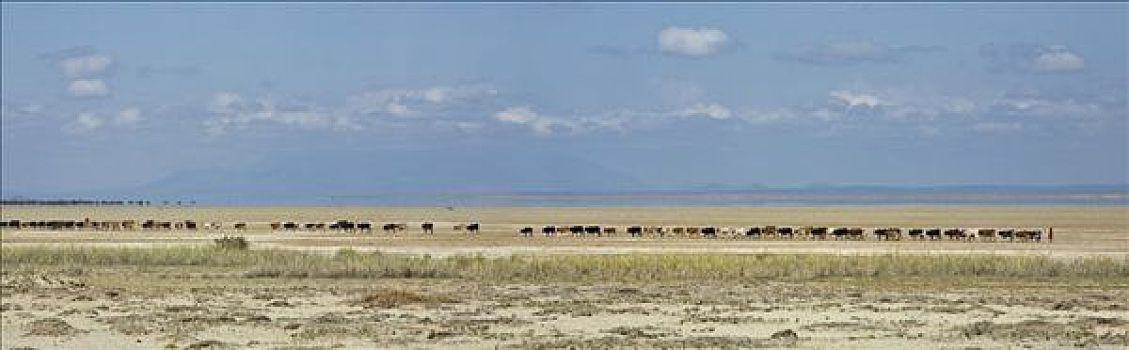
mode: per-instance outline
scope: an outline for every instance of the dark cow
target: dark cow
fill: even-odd
[[[849,229],[845,227],[839,227],[832,230],[830,235],[834,236],[834,238],[838,240],[840,239],[844,239],[849,233]]]
[[[778,228],[777,229],[777,235],[780,237],[785,237],[785,236],[790,239],[794,237],[795,233],[793,228],[791,227],[780,227]]]
[[[373,225],[372,222],[366,221],[356,222],[356,229],[361,232],[364,233],[371,233],[373,229]]]
[[[576,225],[574,225],[569,227],[568,232],[573,236],[582,236],[584,232],[584,226]]]
[[[146,220],[141,224],[141,228],[145,230],[149,230],[157,228],[156,227],[156,222],[153,220]]]
[[[626,232],[632,237],[641,237],[643,233],[643,228],[640,226],[630,226],[626,228]]]
[[[295,231],[297,230],[299,226],[297,223],[293,222],[286,222],[282,224],[282,228],[285,230],[290,231]]]
[[[532,237],[534,231],[532,227],[524,227],[519,230],[520,234],[524,237]]]
[[[603,233],[608,236],[613,236],[615,235],[617,231],[615,227],[604,227],[603,229]]]
[[[354,232],[356,228],[356,224],[354,222],[346,220],[339,220],[332,224],[331,223],[331,228],[335,228],[337,230],[347,232]]]
[[[466,230],[468,234],[477,234],[480,228],[480,224],[476,222],[475,223],[471,223],[467,225],[466,226]]]
[[[584,226],[584,233],[588,235],[590,235],[601,236],[602,232],[601,226],[595,225]]]
[[[908,235],[909,235],[911,239],[924,239],[924,229],[915,228],[913,229],[909,229],[908,231]]]
[[[767,237],[776,237],[777,233],[777,229],[776,226],[766,226],[762,228],[761,232],[762,236]]]
[[[421,227],[422,231],[426,234],[434,234],[434,223],[430,222],[425,222],[421,224]]]
[[[950,239],[950,240],[954,240],[961,239],[961,240],[966,239],[970,237],[965,229],[957,228],[952,228],[944,231],[944,235]]]
[[[762,236],[762,228],[760,227],[751,227],[746,230],[745,235],[747,237],[753,237],[758,238]]]
[[[1001,238],[1005,238],[1009,240],[1010,241],[1014,240],[1016,231],[1015,229],[1002,229],[997,231],[997,235]]]
[[[558,230],[556,226],[548,225],[547,226],[543,226],[541,231],[543,235],[547,236],[545,237],[555,236]]]
[[[979,229],[975,235],[982,240],[995,241],[996,235],[996,229]]]
[[[242,231],[247,230],[248,226],[248,224],[244,222],[237,222],[233,224],[233,229],[237,231]]]
[[[926,237],[927,237],[931,240],[940,240],[942,235],[942,230],[938,228],[930,228],[932,229],[927,229],[925,232]]]
[[[829,232],[829,229],[826,227],[813,227],[811,230],[811,234],[813,238],[817,237],[822,240],[826,239]]]
[[[715,227],[710,226],[708,227],[703,227],[699,228],[699,231],[702,237],[711,238],[717,238],[718,229]]]
[[[1029,241],[1040,242],[1043,234],[1043,230],[1039,229],[1027,229],[1023,230],[1017,230],[1014,236],[1022,241]]]
[[[881,240],[900,240],[902,231],[900,228],[879,228],[874,230],[875,237]]]

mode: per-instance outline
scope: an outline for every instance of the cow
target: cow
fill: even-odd
[[[639,226],[629,226],[626,228],[626,232],[629,236],[634,237],[641,237],[643,234],[643,227]]]
[[[978,229],[976,235],[979,239],[984,240],[995,241],[996,235],[996,229],[985,228],[987,229]]]
[[[907,232],[910,237],[910,239],[920,239],[918,240],[924,239],[924,229],[916,228],[912,228],[907,230]]]
[[[762,236],[767,237],[776,237],[777,235],[777,230],[776,226],[766,226],[762,228],[761,232]]]
[[[813,227],[811,230],[811,234],[813,238],[813,239],[818,237],[819,239],[824,240],[827,238],[829,232],[829,228],[827,227]]]
[[[777,229],[777,235],[782,238],[786,236],[790,239],[794,238],[794,229],[791,227],[780,227],[778,228]]]
[[[387,234],[389,233],[394,234],[398,232],[399,228],[398,224],[392,223],[387,223],[382,225],[382,230]]]
[[[334,225],[336,227],[335,229],[340,231],[353,233],[356,229],[356,223],[348,220],[338,220],[331,225],[331,229]]]
[[[453,226],[453,230],[456,231],[463,231],[466,229],[467,225],[465,224],[457,224]]]
[[[1043,230],[1039,229],[1022,229],[1015,232],[1015,237],[1020,239],[1022,241],[1029,241],[1040,242],[1042,237]]]
[[[426,234],[434,234],[434,223],[433,223],[429,221],[421,223],[421,227],[422,231]]]
[[[877,239],[882,240],[900,240],[902,231],[900,228],[879,228],[874,230],[874,234]]]
[[[477,234],[480,228],[480,224],[478,222],[474,222],[466,225],[466,230],[468,234],[475,235]]]
[[[282,227],[284,230],[291,231],[295,231],[297,230],[299,226],[297,223],[293,222],[284,222],[283,224],[282,222]]]
[[[609,236],[613,236],[615,235],[617,231],[615,227],[604,227],[603,230],[603,234]]]
[[[584,226],[576,225],[574,225],[569,227],[569,232],[572,236],[577,237],[582,236],[584,232]]]
[[[590,225],[584,227],[584,232],[585,234],[590,235],[601,236],[602,231],[600,226],[596,225]]]
[[[184,228],[190,230],[197,230],[197,223],[192,220],[188,220],[184,222]]]
[[[746,238],[747,237],[753,237],[758,238],[762,237],[762,228],[760,227],[754,226],[749,228],[748,228],[745,233]]]
[[[1009,241],[1013,241],[1015,237],[1016,230],[1014,229],[1001,229],[997,231],[998,238],[999,237],[1008,239]]]
[[[156,228],[156,222],[153,220],[146,220],[141,224],[141,228],[144,230],[151,230]]]
[[[700,228],[698,227],[686,227],[685,230],[686,237],[691,237],[691,238],[699,234],[700,232]]]
[[[309,231],[313,231],[317,229],[317,227],[318,223],[305,223],[303,226],[305,230]]]
[[[556,235],[558,230],[556,226],[551,225],[547,225],[542,227],[541,231],[544,236],[549,237],[554,236]]]
[[[963,240],[970,237],[965,229],[959,228],[952,228],[944,231],[944,235],[951,240],[955,240],[959,239]]]
[[[925,229],[925,234],[928,239],[933,240],[940,240],[942,235],[942,230],[938,228],[931,228],[926,230]]]
[[[708,238],[717,238],[718,233],[718,229],[716,227],[710,226],[706,226],[708,227],[703,227],[699,228],[700,235],[703,237]]]
[[[280,222],[271,222],[270,225],[271,230],[274,231],[281,229],[282,225],[282,223]]]
[[[519,230],[520,234],[524,237],[532,237],[534,231],[532,227],[524,227]]]
[[[163,221],[161,222],[157,222],[157,227],[161,229],[170,230],[172,229],[172,224],[171,222]]]
[[[361,232],[364,233],[372,233],[373,227],[373,226],[372,222],[368,221],[361,221],[356,223],[356,230]]]
[[[684,236],[685,232],[685,228],[683,227],[673,227],[671,228],[670,229],[670,233],[673,235],[680,236]]]

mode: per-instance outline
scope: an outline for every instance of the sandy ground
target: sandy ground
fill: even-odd
[[[1129,285],[1121,281],[1097,284],[1065,280],[993,282],[835,281],[807,282],[764,281],[724,284],[674,283],[604,284],[598,283],[503,284],[433,279],[248,279],[220,272],[186,271],[20,271],[5,269],[0,284],[3,348],[71,349],[236,348],[289,349],[328,348],[366,349],[379,348],[829,348],[866,349],[946,348],[1052,348],[1075,347],[1115,349],[1129,348]],[[2,207],[3,218],[152,219],[259,223],[243,234],[255,246],[330,252],[344,247],[414,254],[599,254],[698,252],[727,253],[937,254],[1046,254],[1063,257],[1097,255],[1129,256],[1129,207],[879,207],[853,208],[413,208],[132,208],[110,207]],[[818,241],[595,238],[520,238],[517,227],[572,224],[698,225],[959,226],[968,227],[1055,226],[1054,243]],[[50,245],[140,246],[202,244],[231,231],[115,232],[39,232],[6,230],[0,236],[3,246]],[[436,236],[423,236],[415,229],[402,235],[269,232],[264,223],[272,221],[327,221],[339,218],[380,222],[438,222]],[[472,239],[450,230],[451,223],[481,220],[485,231]]]
[[[492,285],[436,280],[265,280],[222,278],[177,278],[8,273],[3,277],[3,348],[86,349],[173,348],[623,348],[860,348],[1047,348],[1078,347],[1115,349],[1129,347],[1129,293],[1126,288],[1074,285],[1064,297],[1062,288],[1038,284],[935,288],[880,285],[861,287],[831,283],[795,283],[769,282],[735,285],[586,285],[564,284],[534,285]]]
[[[1069,257],[1091,255],[1129,256],[1129,207],[971,207],[957,206],[923,207],[850,207],[636,208],[452,208],[280,207],[55,207],[9,206],[1,208],[3,218],[119,220],[123,219],[190,220],[221,223],[250,222],[249,231],[211,230],[159,232],[42,232],[7,230],[0,236],[0,243],[12,246],[28,244],[73,244],[139,246],[184,244],[209,244],[211,239],[226,234],[244,235],[258,247],[330,251],[345,247],[394,253],[443,255],[462,254],[506,255],[515,254],[607,254],[630,253],[739,253],[920,254],[1037,254]],[[728,240],[629,238],[622,231],[626,225],[714,225],[720,227],[739,227],[756,225],[898,227],[1055,227],[1054,243],[878,241]],[[339,219],[410,223],[409,231],[392,237],[377,230],[371,234],[346,234],[327,232],[270,232],[270,221],[323,222]],[[618,226],[621,233],[614,237],[593,238],[547,237],[520,238],[516,230],[526,226],[539,227],[546,225],[596,224]],[[484,230],[473,239],[452,230],[453,224],[479,220]],[[417,225],[426,219],[437,224],[436,235],[424,236]]]

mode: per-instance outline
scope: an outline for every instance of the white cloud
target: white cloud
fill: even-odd
[[[1024,43],[1001,44],[997,43],[984,44],[980,49],[980,53],[987,61],[989,69],[996,71],[1004,71],[1050,73],[1062,73],[1077,72],[1085,69],[1085,60],[1082,56],[1063,45],[1048,45]]]
[[[675,112],[674,115],[685,117],[706,117],[714,119],[728,119],[733,115],[727,107],[721,105],[712,103],[710,104],[699,103]]]
[[[238,94],[230,92],[221,92],[214,95],[212,101],[209,103],[208,110],[213,113],[226,114],[233,114],[245,108],[243,98]]]
[[[493,117],[499,121],[515,124],[528,126],[535,132],[539,134],[552,134],[555,128],[562,127],[569,127],[568,123],[564,123],[548,117],[540,115],[527,107],[520,106],[518,107],[511,107],[499,112],[495,113]]]
[[[1085,62],[1083,58],[1070,50],[1063,46],[1053,46],[1040,53],[1035,59],[1035,68],[1040,71],[1047,72],[1067,72],[1080,70],[1085,67]]]
[[[727,34],[720,30],[706,27],[694,28],[676,27],[672,26],[666,28],[659,32],[657,39],[660,51],[668,53],[699,57],[709,55],[715,53],[727,43],[729,39]]]
[[[873,108],[886,104],[875,95],[851,92],[851,91],[840,90],[838,91],[831,91],[830,96],[842,103],[846,104],[848,110],[858,106]]]
[[[285,106],[281,105],[271,98],[258,98],[252,101],[238,94],[229,92],[223,92],[215,95],[209,105],[208,109],[212,114],[212,118],[204,122],[205,129],[209,134],[216,135],[224,134],[232,130],[240,130],[245,129],[254,124],[276,124],[296,126],[306,128],[318,128],[353,129],[356,125],[348,121],[332,118],[325,112],[316,107],[308,106]]]
[[[58,63],[60,68],[66,77],[73,79],[95,77],[104,74],[113,65],[114,61],[112,57],[102,54],[91,54],[80,56],[70,57],[61,59]]]
[[[81,112],[76,116],[75,120],[65,126],[65,130],[75,133],[81,133],[90,132],[102,127],[105,123],[103,119],[99,117],[93,112]]]
[[[140,109],[136,107],[130,107],[120,111],[115,117],[114,122],[119,125],[132,125],[136,124],[141,121],[142,118]]]
[[[436,116],[441,111],[454,105],[469,103],[494,96],[498,94],[497,90],[485,85],[456,85],[454,86],[436,86],[418,89],[404,88],[390,88],[366,91],[349,98],[343,112],[350,115],[410,117]]]
[[[79,97],[104,97],[110,94],[109,88],[104,81],[97,79],[82,79],[73,81],[67,86],[67,90],[72,96]]]

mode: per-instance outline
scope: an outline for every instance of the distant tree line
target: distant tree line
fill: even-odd
[[[174,205],[180,206],[185,205],[195,205],[197,201],[161,201],[157,202],[146,200],[99,200],[77,199],[60,199],[54,200],[32,199],[4,199],[0,201],[0,205],[38,205],[79,206],[88,205],[101,206],[127,206]]]

